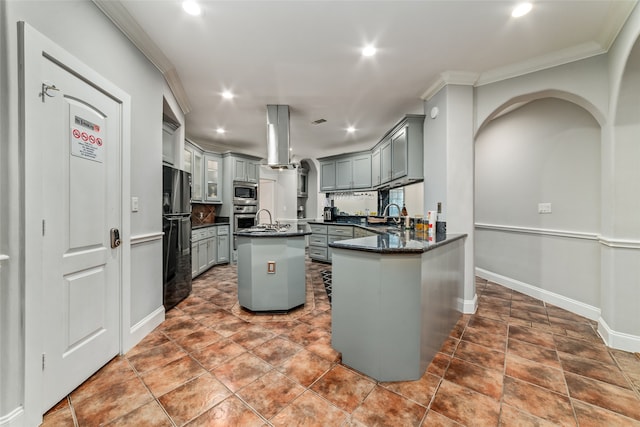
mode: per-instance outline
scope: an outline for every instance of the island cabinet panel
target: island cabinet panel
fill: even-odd
[[[230,246],[229,235],[230,225],[224,225],[218,226],[217,247],[217,264],[229,263],[230,259]]]
[[[459,308],[464,290],[464,239],[459,236],[424,248],[424,252],[416,252],[411,244],[405,250],[401,245],[392,250],[380,245],[380,241],[367,238],[343,243],[340,247],[333,247],[332,266],[332,347],[342,354],[342,363],[379,381],[397,381],[416,380],[422,377],[430,363],[445,341],[461,315]],[[371,250],[361,250],[366,246]]]

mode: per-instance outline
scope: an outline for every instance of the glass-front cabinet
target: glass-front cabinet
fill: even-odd
[[[220,156],[212,154],[206,153],[204,157],[205,161],[205,187],[206,191],[205,202],[221,202],[222,198],[220,181],[221,175],[221,169],[222,161]]]
[[[202,153],[197,150],[194,150],[193,164],[192,183],[192,200],[197,201],[201,201],[203,198],[203,193],[202,188],[203,180],[202,169],[203,157]]]

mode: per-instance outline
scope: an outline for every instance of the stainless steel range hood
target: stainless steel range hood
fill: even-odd
[[[289,153],[290,155],[290,144],[289,123],[290,117],[288,105],[267,105],[267,162],[270,167],[274,169],[293,169],[294,167],[290,162]]]

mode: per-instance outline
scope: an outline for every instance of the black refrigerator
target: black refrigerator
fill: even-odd
[[[165,310],[169,310],[190,294],[192,288],[191,267],[191,175],[187,172],[163,165],[163,262],[163,303]]]

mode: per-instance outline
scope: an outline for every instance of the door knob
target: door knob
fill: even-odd
[[[121,242],[119,232],[120,231],[116,228],[112,228],[110,233],[111,237],[111,248],[116,248],[120,246]]]

